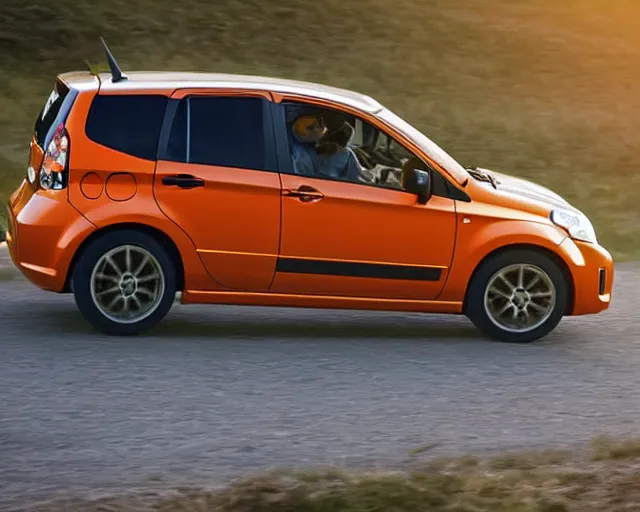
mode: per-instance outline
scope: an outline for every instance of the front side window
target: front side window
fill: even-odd
[[[193,96],[180,100],[175,113],[166,149],[166,159],[196,164],[259,170],[272,170],[272,165],[267,157],[267,143],[265,135],[264,108],[264,100],[260,98],[246,97],[227,97]]]
[[[377,114],[379,118],[395,127],[419,146],[439,165],[450,173],[459,183],[463,183],[467,179],[469,175],[462,165],[458,162],[445,151],[432,141],[424,134],[411,125],[406,121],[388,109],[385,108]]]
[[[286,131],[294,174],[320,178],[333,179],[394,189],[403,190],[401,176],[404,167],[427,168],[424,163],[392,137],[360,118],[340,111],[297,103],[287,103],[285,107]]]

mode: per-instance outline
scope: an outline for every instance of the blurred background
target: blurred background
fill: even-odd
[[[186,70],[259,74],[309,80],[353,89],[372,95],[427,134],[464,165],[476,165],[532,179],[561,193],[593,220],[601,242],[620,260],[640,258],[640,38],[637,23],[640,5],[636,0],[324,0],[315,1],[285,0],[0,0],[0,200],[5,201],[24,175],[32,124],[59,72],[86,69],[85,59],[104,68],[104,57],[98,36],[103,35],[124,70]]]

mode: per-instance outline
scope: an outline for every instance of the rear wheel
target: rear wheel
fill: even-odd
[[[108,233],[95,240],[84,250],[75,267],[73,274],[73,287],[76,304],[85,318],[96,328],[108,334],[119,335],[133,335],[152,327],[164,318],[172,306],[176,291],[176,273],[174,264],[167,252],[152,236],[133,230],[123,230]]]
[[[512,250],[497,255],[484,262],[475,274],[468,290],[466,305],[466,314],[474,324],[490,337],[506,342],[531,342],[546,336],[557,326],[566,311],[569,287],[563,272],[552,258],[542,253],[531,250]]]

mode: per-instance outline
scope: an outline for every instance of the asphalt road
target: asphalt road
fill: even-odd
[[[440,443],[428,455],[530,447],[542,444],[563,445],[587,440],[598,434],[637,435],[640,431],[640,265],[618,267],[613,308],[600,316],[565,319],[547,340],[523,347],[484,340],[465,318],[359,312],[217,307],[176,306],[162,325],[147,336],[116,340],[92,332],[77,312],[71,297],[41,292],[20,279],[0,283],[0,509],[65,492],[83,494],[98,490],[117,491],[149,486],[211,483],[264,468],[332,464],[396,465],[409,460],[408,451],[426,443]]]

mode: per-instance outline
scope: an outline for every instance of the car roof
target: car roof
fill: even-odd
[[[306,96],[340,103],[366,112],[375,113],[383,108],[381,104],[367,95],[345,89],[310,82],[261,76],[232,74],[193,72],[153,72],[138,71],[125,73],[129,79],[115,83],[111,82],[111,73],[100,73],[100,89],[105,91],[128,90],[176,89],[187,88],[233,88],[257,90],[264,90],[286,94]],[[60,79],[77,89],[86,90],[98,88],[98,81],[88,72],[72,72],[60,75]]]

